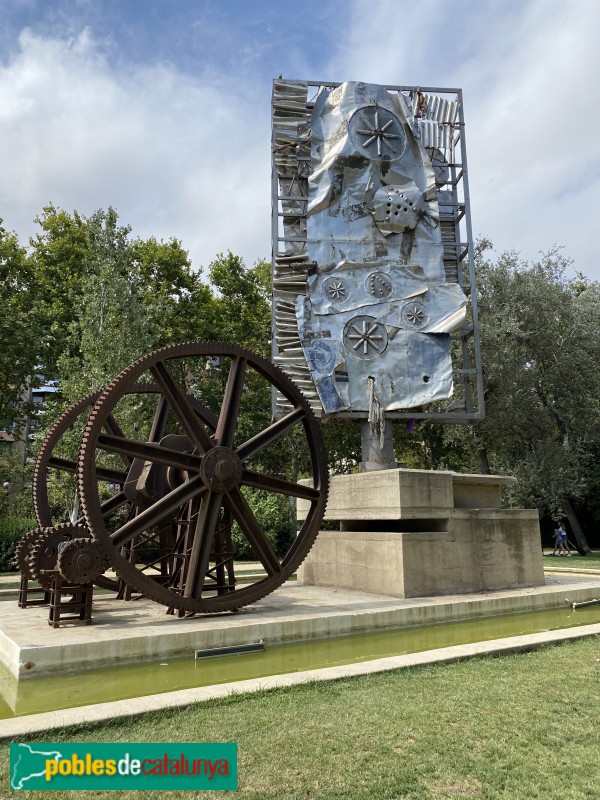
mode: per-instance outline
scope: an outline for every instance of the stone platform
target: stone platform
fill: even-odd
[[[0,660],[4,668],[16,679],[75,671],[90,668],[176,657],[193,657],[195,650],[259,642],[278,643],[456,620],[553,608],[600,597],[600,576],[550,576],[543,587],[421,598],[402,598],[343,589],[303,586],[290,582],[262,600],[236,613],[178,619],[165,613],[164,607],[150,601],[118,601],[107,595],[98,595],[94,600],[92,625],[88,626],[74,624],[56,629],[49,628],[47,607],[18,608],[15,601],[0,602]]]
[[[321,531],[313,548],[298,571],[298,584],[303,585],[333,586],[403,597],[415,597],[544,585],[544,580],[538,510],[500,508],[502,488],[517,483],[511,476],[477,475],[425,470],[390,469],[351,475],[337,475],[332,478],[325,519],[339,522],[340,530]],[[304,519],[308,510],[308,501],[298,500],[298,519]]]

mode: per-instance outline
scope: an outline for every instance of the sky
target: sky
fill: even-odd
[[[302,0],[7,0],[0,0],[0,214],[5,228],[16,231],[23,245],[39,230],[34,221],[47,203],[86,215],[112,205],[135,236],[180,239],[195,269],[206,268],[217,254],[230,250],[250,264],[271,254],[270,103],[273,77],[332,82],[356,80],[385,84],[462,87],[464,96],[473,232],[492,241],[495,253],[514,249],[530,262],[557,244],[573,262],[573,270],[600,281],[600,258],[595,251],[596,197],[600,197],[600,149],[596,143],[600,122],[597,82],[600,75],[600,3],[594,0]]]

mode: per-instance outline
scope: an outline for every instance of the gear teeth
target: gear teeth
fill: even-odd
[[[101,392],[89,416],[82,436],[77,465],[77,481],[82,511],[94,540],[104,546],[117,574],[137,592],[167,606],[190,612],[214,613],[236,610],[267,595],[283,583],[297,568],[314,543],[324,514],[328,493],[328,474],[327,461],[318,423],[309,401],[284,371],[261,356],[257,356],[236,345],[218,342],[186,342],[182,344],[161,348],[138,359],[125,369]],[[154,364],[172,358],[184,358],[188,356],[201,356],[244,357],[251,368],[268,380],[294,407],[303,409],[302,425],[309,443],[315,479],[320,495],[315,501],[290,551],[282,561],[280,571],[265,578],[221,597],[193,599],[184,597],[157,582],[123,558],[113,544],[102,517],[95,476],[95,444],[105,422],[117,402],[124,394],[134,391],[135,381]]]
[[[14,556],[13,563],[26,578],[34,579],[29,564],[29,557],[33,546],[44,528],[37,528],[26,533],[17,545]]]
[[[85,538],[75,538],[65,544],[58,553],[56,566],[64,579],[71,583],[80,584],[86,584],[95,581],[110,565],[110,561],[97,542],[87,537]]]
[[[54,449],[64,434],[74,423],[87,406],[92,407],[101,393],[95,392],[89,394],[60,414],[51,427],[43,441],[37,456],[33,471],[32,484],[34,509],[38,523],[42,527],[52,526],[53,522],[51,516],[47,490],[47,472],[50,460]]]
[[[62,542],[69,541],[75,538],[89,538],[89,532],[82,526],[66,522],[53,527],[41,528],[31,549],[28,559],[28,564],[32,577],[45,589],[49,590],[52,585],[52,578],[43,571],[56,569],[59,547]]]

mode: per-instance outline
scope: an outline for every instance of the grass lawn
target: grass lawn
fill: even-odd
[[[239,743],[239,797],[266,800],[375,799],[438,800],[449,798],[532,800],[575,800],[600,797],[600,740],[597,733],[600,714],[600,641],[597,637],[528,653],[410,669],[328,683],[319,683],[225,699],[169,712],[46,733],[28,741],[60,742],[231,741]],[[132,800],[145,796],[143,792],[83,792],[80,797]],[[8,796],[8,744],[0,745],[1,796]],[[224,797],[222,792],[166,792],[168,797]],[[22,791],[21,798],[53,798],[56,793]],[[77,798],[77,793],[61,794],[61,798]]]
[[[590,552],[585,556],[579,555],[577,551],[572,551],[571,557],[565,556],[553,556],[551,548],[544,552],[544,566],[555,566],[566,567],[574,569],[592,569],[600,571],[600,551]]]

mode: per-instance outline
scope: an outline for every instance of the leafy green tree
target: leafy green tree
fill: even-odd
[[[568,261],[555,248],[533,264],[522,262],[515,253],[503,253],[495,263],[481,255],[478,266],[479,303],[481,319],[481,339],[487,417],[477,430],[493,468],[514,473],[520,480],[513,500],[535,505],[556,520],[566,515],[581,546],[587,547],[574,507],[586,497],[590,487],[589,474],[593,453],[600,440],[600,373],[597,366],[600,359],[600,286],[579,276],[575,283],[567,278]]]
[[[139,281],[141,296],[151,316],[155,333],[155,347],[191,340],[213,339],[216,329],[214,299],[211,289],[202,279],[201,271],[194,272],[188,255],[178,240],[174,239],[164,242],[151,237],[146,240],[138,238],[131,244],[131,271]]]
[[[242,259],[229,251],[226,255],[221,254],[209,265],[208,276],[216,290],[215,305],[216,324],[219,340],[239,344],[264,357],[270,358],[271,323],[270,286],[270,267],[267,262],[260,261],[253,267],[247,269]]]
[[[24,423],[28,412],[27,387],[34,375],[40,354],[40,319],[37,293],[33,270],[28,260],[25,248],[21,247],[15,234],[5,230],[0,221],[0,430],[14,429],[17,436]]]
[[[86,248],[81,255],[81,273],[77,287],[79,303],[77,316],[69,323],[65,349],[58,359],[62,395],[73,402],[88,392],[102,388],[125,367],[153,346],[155,338],[150,310],[145,300],[142,277],[131,268],[131,246],[128,240],[129,228],[120,226],[115,211],[98,211],[85,222]]]
[[[86,267],[86,257],[90,248],[86,220],[76,212],[70,214],[49,204],[35,220],[42,231],[30,239],[29,266],[35,278],[39,302],[37,308],[40,319],[38,346],[41,366],[46,375],[58,376],[58,359],[63,356],[67,347],[72,346],[71,325],[79,316],[81,311],[82,283]]]

